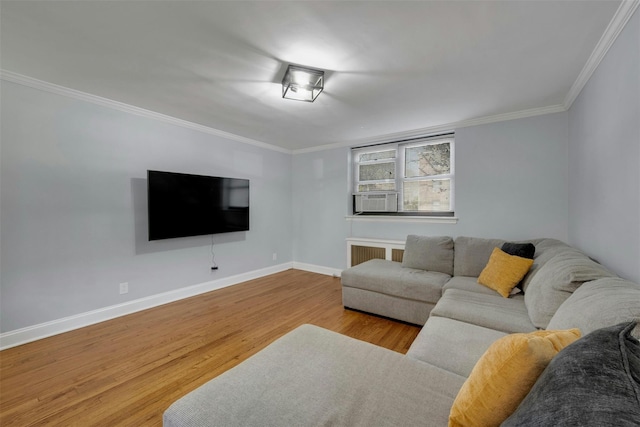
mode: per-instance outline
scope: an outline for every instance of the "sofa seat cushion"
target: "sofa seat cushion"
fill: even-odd
[[[310,325],[303,325],[279,339],[252,357],[175,402],[164,414],[164,427],[237,426],[320,426],[332,425],[355,426],[388,426],[411,425],[446,426],[450,408],[465,378],[386,349]]]
[[[508,333],[529,332],[536,330],[529,318],[523,297],[517,295],[510,298],[504,298],[498,295],[488,295],[456,289],[448,289],[431,312],[431,316],[445,317]]]
[[[443,317],[432,316],[426,323],[412,344],[407,353],[407,357],[419,360],[439,367],[465,377],[469,376],[473,368],[492,343],[508,334],[507,333]]]
[[[563,302],[581,285],[586,282],[606,277],[614,277],[614,275],[599,264],[574,249],[570,249],[556,255],[542,266],[526,287],[524,299],[532,323],[539,328],[547,328],[551,319]]]
[[[350,287],[432,303],[437,302],[442,294],[442,286],[450,279],[449,275],[442,273],[402,267],[402,263],[386,260],[374,259],[342,271],[341,285]]]
[[[478,283],[478,277],[458,276],[454,276],[445,284],[443,288],[443,292],[449,289],[458,289],[466,291],[475,292],[494,296],[498,295],[494,290],[487,287]]]
[[[640,285],[620,278],[604,278],[583,284],[560,306],[549,323],[549,329],[579,328],[585,335],[595,330],[616,325],[620,323],[640,319]]]

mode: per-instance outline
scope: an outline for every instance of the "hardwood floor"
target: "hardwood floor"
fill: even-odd
[[[91,326],[0,352],[0,426],[54,425],[101,426],[161,426],[163,411],[178,398],[241,362],[284,334],[302,324],[309,323],[400,352],[405,353],[419,331],[419,327],[342,308],[340,279],[298,270],[290,270],[280,273]]]

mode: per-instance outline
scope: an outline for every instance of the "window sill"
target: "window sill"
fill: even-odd
[[[344,217],[348,221],[378,222],[388,222],[431,223],[450,224],[454,224],[458,222],[458,217],[442,216],[416,216],[394,215],[348,215]]]

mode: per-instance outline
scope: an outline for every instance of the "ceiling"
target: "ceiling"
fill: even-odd
[[[622,2],[618,1],[297,1],[119,1],[115,2],[1,1],[1,68],[6,71],[70,88],[288,150],[304,150],[326,145],[346,145],[420,132],[456,123],[519,112],[561,111],[572,88]],[[288,62],[326,70],[325,91],[312,103],[282,99],[280,83]]]

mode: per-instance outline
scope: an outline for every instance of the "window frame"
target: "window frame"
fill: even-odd
[[[352,210],[353,214],[375,216],[379,215],[408,216],[453,217],[455,213],[455,136],[452,132],[442,135],[423,137],[406,140],[352,148],[351,153],[352,158],[351,165],[352,182],[350,186],[353,201]],[[405,182],[432,181],[449,179],[450,189],[449,209],[440,211],[412,210],[404,210],[404,188]],[[414,177],[406,177],[406,149],[423,146],[443,144],[448,142],[450,148],[449,161],[449,173],[443,174]],[[361,154],[379,152],[395,150],[396,154],[395,159],[391,159],[395,162],[395,179],[389,180],[359,181],[360,165],[386,163],[391,163],[387,159],[359,162]],[[398,212],[355,212],[355,196],[365,194],[385,194],[388,193],[398,193]],[[360,185],[367,184],[384,183],[395,182],[395,190],[358,191]]]

